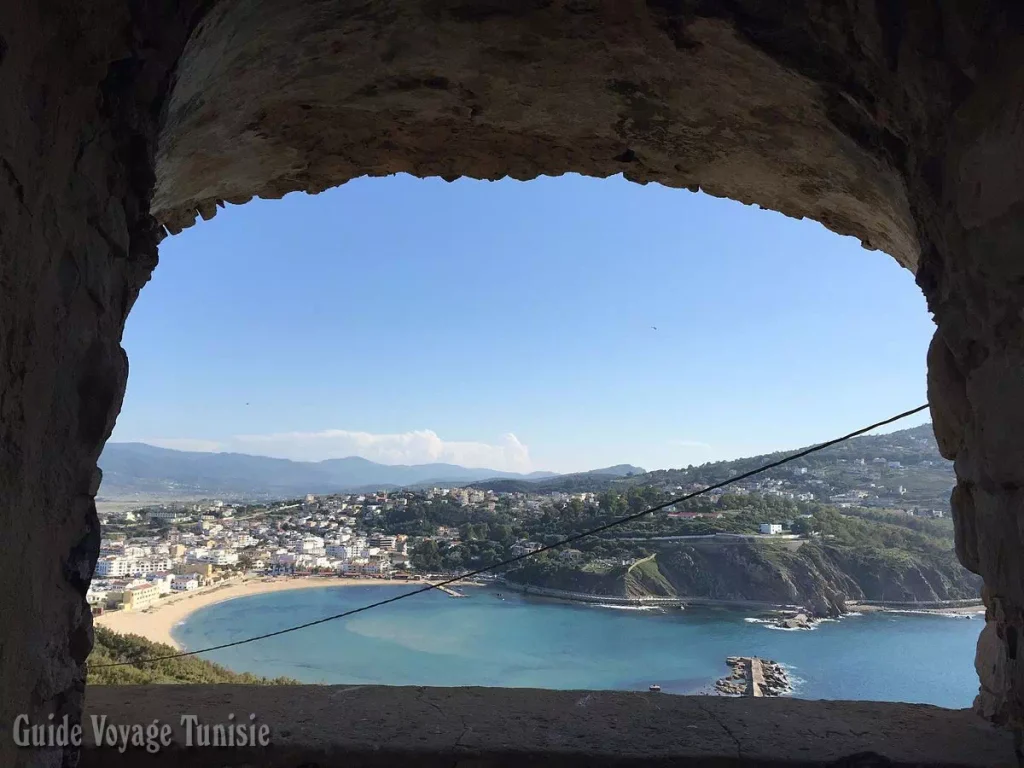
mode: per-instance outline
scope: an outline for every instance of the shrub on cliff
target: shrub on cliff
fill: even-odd
[[[178,683],[201,684],[216,684],[221,683],[261,685],[298,684],[297,680],[281,677],[272,679],[245,673],[235,673],[222,666],[195,656],[177,658],[148,663],[141,663],[144,659],[175,654],[177,650],[171,646],[151,641],[137,635],[124,635],[97,625],[95,629],[95,643],[87,662],[87,685],[170,684]],[[128,661],[124,666],[104,667],[99,665]]]

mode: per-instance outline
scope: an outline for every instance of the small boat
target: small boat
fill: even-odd
[[[651,684],[649,687],[649,691],[652,692],[660,692],[661,690],[661,686],[657,684]]]

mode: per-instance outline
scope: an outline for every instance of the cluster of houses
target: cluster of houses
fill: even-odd
[[[111,513],[102,521],[117,523],[122,533],[108,533],[101,543],[100,558],[86,599],[98,609],[115,608],[142,610],[168,595],[195,590],[240,571],[270,575],[312,573],[379,578],[408,576],[410,543],[404,535],[387,535],[388,526],[381,524],[384,514],[416,504],[454,503],[472,508],[474,514],[494,513],[498,508],[527,517],[577,500],[588,506],[599,505],[599,496],[593,493],[498,493],[472,488],[432,488],[428,490],[335,495],[252,507],[236,507],[220,501],[149,508],[131,512]],[[899,461],[878,459],[836,462],[854,470],[845,476],[864,479],[851,490],[832,488],[826,468],[791,467],[729,487],[727,494],[776,496],[797,501],[823,500],[841,506],[878,506],[887,498],[903,496],[904,487],[884,488],[878,482],[880,469],[887,478],[897,477],[905,470]],[[460,533],[454,528],[439,525],[428,538],[458,547]],[[700,483],[681,484],[668,482],[654,486],[675,495],[703,489]],[[526,555],[543,547],[539,542],[523,539],[510,546],[512,556]],[[669,518],[720,517],[719,511],[691,512],[668,507],[666,512]],[[791,530],[792,520],[762,524],[760,534],[779,535]],[[942,510],[913,508],[905,503],[907,513],[942,518]],[[556,556],[569,561],[580,559],[579,550],[565,549]],[[714,502],[721,496],[716,492],[705,497]]]
[[[724,494],[736,496],[757,495],[799,502],[817,501],[834,505],[840,508],[871,507],[929,517],[943,517],[945,512],[935,508],[940,499],[932,496],[917,483],[915,491],[908,490],[906,479],[913,473],[941,473],[943,464],[930,459],[915,459],[910,463],[880,456],[856,458],[837,458],[828,463],[819,463],[813,466],[786,466],[738,482],[719,492],[708,493],[703,497],[714,504]],[[674,482],[672,475],[651,485],[673,495],[699,491],[705,486],[703,482]],[[739,470],[729,469],[720,477],[716,476],[710,479],[719,480],[737,476]],[[672,516],[685,518],[698,516],[713,517],[707,513],[686,513]]]
[[[417,494],[411,492],[338,495],[319,499],[311,494],[299,502],[238,509],[220,501],[201,504],[167,506],[110,514],[104,522],[112,522],[138,534],[109,535],[102,540],[100,556],[87,598],[94,609],[142,610],[166,596],[206,586],[240,571],[274,575],[316,573],[355,577],[389,578],[406,574],[410,565],[407,536],[375,532],[375,519],[387,511],[407,506],[411,499],[446,500],[494,512],[498,497],[493,492],[462,488],[433,488]],[[527,500],[524,494],[521,503],[541,509],[541,500]],[[163,526],[162,532],[144,524],[155,522]],[[541,545],[528,542],[527,549]]]
[[[213,567],[209,561],[186,560],[184,546],[151,541],[104,540],[101,544],[101,551],[95,574],[86,596],[88,603],[96,609],[121,608],[128,610],[143,610],[157,600],[170,594],[193,591],[215,579]]]

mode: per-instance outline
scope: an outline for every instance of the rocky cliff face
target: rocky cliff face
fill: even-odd
[[[810,542],[793,551],[777,544],[745,539],[738,539],[724,543],[691,545],[677,544],[661,549],[652,560],[640,567],[631,569],[623,575],[623,593],[638,596],[643,594],[757,601],[802,605],[817,615],[835,615],[844,611],[846,601],[859,599],[919,602],[972,598],[980,595],[980,580],[957,563],[952,552],[945,556],[868,548],[844,547]]]
[[[777,543],[738,538],[662,546],[653,556],[628,567],[617,568],[605,574],[591,573],[572,567],[545,568],[531,564],[508,575],[513,581],[554,589],[598,595],[635,597],[654,596],[705,598],[802,606],[814,616],[834,616],[845,612],[847,600],[879,600],[899,602],[927,602],[975,598],[980,595],[981,579],[958,564],[953,553],[920,553],[872,547],[852,547],[812,542]]]

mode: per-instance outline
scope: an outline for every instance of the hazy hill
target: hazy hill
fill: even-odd
[[[881,435],[870,435],[858,437],[759,475],[758,480],[785,479],[791,483],[791,489],[813,492],[820,501],[823,493],[836,494],[859,490],[875,493],[881,490],[877,485],[888,489],[882,496],[892,496],[895,488],[902,487],[905,491],[899,498],[899,506],[917,506],[947,509],[950,492],[955,483],[953,464],[939,454],[930,423],[917,427]],[[660,470],[628,480],[671,490],[681,486],[712,484],[746,472],[801,450],[795,447],[787,451],[672,470]],[[794,478],[794,473],[803,467],[810,473],[803,479]],[[812,475],[825,482],[825,487],[812,485]],[[889,469],[889,462],[900,464],[899,469]]]
[[[626,464],[621,464],[610,467],[583,472],[563,475],[555,475],[540,479],[489,478],[471,483],[470,487],[502,493],[513,492],[530,493],[563,492],[588,492],[602,490],[627,479],[648,477],[648,473],[643,468]]]
[[[580,475],[602,475],[625,476],[641,475],[647,472],[645,469],[634,465],[624,464],[620,464],[612,466],[588,471],[581,473],[574,473]]]
[[[243,454],[176,451],[140,443],[108,443],[99,461],[103,474],[100,496],[106,499],[129,498],[140,495],[159,496],[165,498],[205,496],[286,497],[310,493],[325,493],[374,488],[387,488],[442,484],[465,484],[489,478],[506,478],[530,482],[552,477],[554,473],[536,472],[527,475],[482,468],[468,468],[452,464],[438,463],[418,465],[384,465],[358,457],[351,457],[314,462],[302,462]],[[638,468],[622,465],[601,471],[644,471]]]
[[[916,505],[947,509],[950,490],[955,483],[952,463],[942,458],[938,452],[930,423],[922,426],[881,435],[861,436],[758,476],[759,480],[784,478],[792,482],[795,469],[819,470],[828,487],[827,495],[858,489],[871,489],[870,482],[904,487],[905,492],[901,499],[904,505]],[[532,482],[515,479],[489,479],[473,482],[474,487],[504,492],[598,492],[610,489],[624,490],[628,485],[654,486],[671,492],[694,485],[710,485],[746,472],[803,449],[795,447],[785,451],[676,469],[654,470],[649,473],[632,466],[633,473],[612,471],[621,467],[547,478]],[[808,480],[802,490],[812,491],[819,500],[826,491]],[[888,470],[888,462],[900,462],[900,470]],[[880,471],[876,459],[884,459]]]
[[[651,471],[625,464],[565,475],[537,472],[527,475],[447,464],[383,465],[356,456],[319,462],[299,462],[243,454],[183,452],[137,443],[108,443],[99,463],[104,473],[100,494],[105,499],[128,499],[146,495],[160,498],[216,496],[227,498],[285,498],[305,494],[450,484],[465,485],[502,492],[594,492],[631,485],[651,485],[671,490],[681,486],[715,483],[783,457],[800,449],[676,469]],[[831,494],[864,487],[867,482],[861,460],[871,469],[877,459],[903,464],[902,470],[884,482],[905,487],[904,501],[946,509],[954,480],[952,464],[939,455],[929,423],[915,428],[885,434],[858,437],[768,473],[761,478],[792,477],[794,468],[825,469]],[[819,499],[822,489],[809,487]]]

